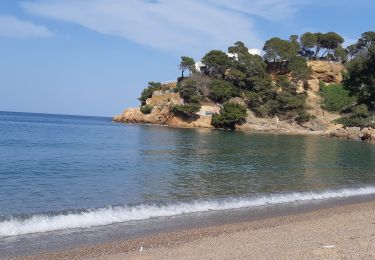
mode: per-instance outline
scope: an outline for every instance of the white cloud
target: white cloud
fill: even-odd
[[[270,19],[274,17],[279,18],[287,10],[289,15],[295,11],[293,3],[298,0],[256,0],[252,1],[238,0],[211,0],[207,1],[197,0],[84,0],[36,0],[24,2],[22,6],[28,12],[32,14],[74,23],[101,33],[123,37],[137,43],[166,51],[171,51],[180,53],[193,54],[201,53],[209,49],[218,48],[224,49],[238,40],[245,42],[250,47],[261,47],[262,43],[255,30],[253,22],[247,14],[255,14]]]
[[[135,42],[155,48],[167,51],[188,52],[195,53],[212,48],[225,48],[239,39],[252,46],[258,47],[261,43],[254,29],[251,21],[240,14],[218,8],[208,3],[198,0],[183,1],[169,0],[157,2],[133,0],[93,0],[89,1],[81,0],[59,0],[41,1],[24,2],[23,6],[26,11],[32,14],[74,23],[101,33],[123,37]]]
[[[14,37],[18,38],[33,37],[49,37],[53,35],[53,33],[43,26],[37,25],[27,21],[23,21],[13,16],[6,15],[4,16],[0,16],[0,37]]]
[[[310,0],[250,0],[208,0],[213,4],[215,4],[224,8],[238,12],[261,17],[271,21],[284,20],[291,18],[298,10],[300,6],[307,4]]]

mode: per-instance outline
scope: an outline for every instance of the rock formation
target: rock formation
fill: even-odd
[[[312,60],[314,61],[308,61],[307,64],[312,68],[313,72],[312,78],[316,78],[317,79],[323,81],[328,84],[333,84],[331,83],[337,84],[341,83],[343,78],[342,77],[342,72],[344,71],[344,67],[343,64],[337,62],[325,61],[316,61]]]
[[[173,115],[170,111],[170,107],[173,105],[183,104],[183,100],[178,93],[172,92],[176,85],[177,84],[168,84],[167,87],[163,85],[164,90],[154,92],[151,98],[146,101],[146,104],[153,107],[150,114],[143,114],[139,108],[128,108],[121,114],[114,117],[112,120],[118,122],[135,123],[156,124],[161,125],[167,125],[171,127],[182,128],[212,128],[211,121],[212,113],[218,113],[220,109],[216,104],[212,103],[203,104],[200,110],[194,118],[190,119],[184,119]]]
[[[273,118],[262,118],[256,117],[252,111],[248,110],[248,115],[245,123],[241,125],[236,126],[236,129],[242,131],[261,131],[287,133],[304,133],[321,134],[344,138],[375,141],[375,129],[343,128],[342,125],[337,125],[330,123],[335,119],[339,118],[339,115],[327,112],[320,107],[321,99],[319,93],[319,81],[323,81],[327,84],[339,84],[342,80],[342,74],[344,67],[341,63],[337,63],[326,61],[308,61],[308,65],[312,68],[313,74],[308,82],[307,101],[310,108],[308,112],[316,118],[307,123],[300,125],[291,121],[280,121],[277,117]],[[146,104],[153,107],[150,114],[143,114],[139,108],[128,108],[121,114],[114,117],[113,120],[117,122],[155,124],[179,128],[212,128],[211,123],[212,114],[220,112],[220,106],[212,102],[203,103],[199,112],[191,119],[186,119],[176,116],[170,112],[171,105],[183,104],[184,102],[180,95],[174,91],[177,83],[169,83],[163,84],[162,89],[153,93],[152,97],[147,100]],[[233,98],[231,102],[244,103],[240,98]]]

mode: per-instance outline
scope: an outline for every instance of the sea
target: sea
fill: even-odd
[[[7,112],[0,112],[0,258],[68,248],[79,245],[106,242],[173,230],[259,218],[349,202],[375,199],[375,145],[364,142],[313,136],[266,134],[204,129],[175,129],[162,126],[113,123],[112,118]]]

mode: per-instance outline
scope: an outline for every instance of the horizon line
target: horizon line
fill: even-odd
[[[93,115],[89,115],[71,114],[66,114],[54,113],[38,112],[34,112],[16,111],[10,111],[0,110],[0,113],[14,113],[33,114],[46,115],[63,116],[69,116],[86,117],[97,117],[108,118],[112,118],[112,116],[105,116]]]

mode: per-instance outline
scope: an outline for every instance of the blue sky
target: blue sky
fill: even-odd
[[[175,79],[180,73],[177,66],[181,55],[189,55],[198,60],[210,49],[225,49],[239,39],[252,48],[262,48],[263,42],[273,36],[285,38],[292,34],[301,34],[307,31],[337,31],[350,43],[354,42],[363,31],[375,30],[375,23],[373,17],[375,6],[372,0],[247,0],[67,0],[0,0],[0,111],[16,111],[69,114],[109,116],[120,113],[125,107],[138,106],[137,97],[148,81],[167,81]]]

